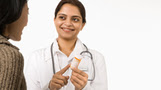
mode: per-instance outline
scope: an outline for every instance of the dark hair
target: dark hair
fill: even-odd
[[[81,21],[84,23],[86,23],[86,14],[85,9],[82,3],[78,0],[61,0],[57,6],[55,10],[55,19],[57,15],[57,14],[60,10],[63,5],[67,3],[71,4],[79,8],[79,10],[81,14],[83,20]]]
[[[2,34],[4,29],[6,28],[6,25],[11,23],[15,21],[21,16],[22,10],[25,4],[26,2],[27,4],[27,0],[0,0],[0,34]]]

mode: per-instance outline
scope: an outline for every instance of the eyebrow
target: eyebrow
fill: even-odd
[[[81,17],[77,15],[73,15],[72,17],[77,17],[81,19]],[[66,14],[60,13],[57,15],[61,15],[68,16]]]

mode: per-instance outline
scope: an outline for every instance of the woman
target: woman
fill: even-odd
[[[58,5],[55,11],[55,15],[54,22],[58,33],[58,37],[53,43],[50,47],[36,51],[33,54],[29,59],[29,62],[27,68],[25,72],[27,83],[28,89],[31,90],[48,90],[46,89],[55,90],[87,90],[107,90],[107,83],[106,68],[104,59],[102,55],[96,51],[92,50],[85,51],[89,48],[86,48],[84,44],[79,40],[77,36],[79,33],[83,28],[86,22],[85,15],[85,9],[81,2],[77,0],[61,0]],[[76,68],[70,69],[70,64],[75,56],[75,55],[79,55],[81,52],[86,51],[81,55],[85,56],[81,61],[78,67],[79,68]]]
[[[26,90],[26,85],[24,76],[23,71],[24,61],[23,57],[16,46],[12,45],[8,40],[9,39],[11,39],[15,41],[20,41],[23,28],[27,25],[28,17],[28,11],[27,0],[0,0],[0,90]]]

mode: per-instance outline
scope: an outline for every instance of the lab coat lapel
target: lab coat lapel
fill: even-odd
[[[53,54],[54,59],[55,73],[59,71],[60,71],[59,61],[58,58],[58,54],[56,53],[60,52],[57,41],[57,39],[55,39],[53,46],[53,52],[54,56]]]

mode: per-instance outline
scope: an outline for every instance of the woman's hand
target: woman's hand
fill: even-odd
[[[84,72],[80,70],[77,68],[72,68],[73,72],[72,70],[72,75],[70,79],[74,86],[75,86],[75,90],[82,90],[84,88],[87,83],[88,79],[88,75]]]
[[[63,76],[62,73],[63,75],[66,71],[67,70],[69,69],[70,65],[69,63],[68,65],[61,70],[55,74],[53,76],[51,81],[50,82],[49,86],[50,90],[58,90],[68,83],[69,76]]]

